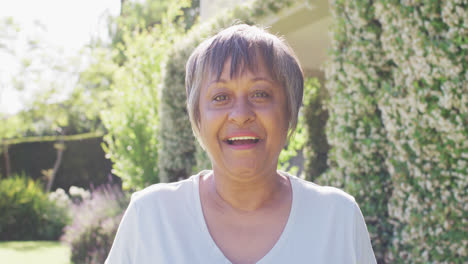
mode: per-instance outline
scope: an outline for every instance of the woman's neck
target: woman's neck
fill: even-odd
[[[259,174],[246,177],[247,176],[239,177],[220,173],[214,170],[214,172],[205,176],[202,180],[208,196],[216,205],[220,210],[233,210],[239,213],[249,213],[273,207],[286,197],[291,194],[291,188],[288,178],[277,173],[276,170],[270,171],[263,174]]]

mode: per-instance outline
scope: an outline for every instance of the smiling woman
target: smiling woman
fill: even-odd
[[[210,84],[201,86],[199,102],[199,139],[210,157],[214,171],[219,171],[218,174],[227,173],[234,177],[245,174],[250,175],[275,174],[277,168],[270,163],[276,164],[280,153],[285,144],[288,130],[288,124],[286,96],[281,85],[273,81],[263,63],[259,63],[255,72],[247,69],[244,73],[236,78],[231,78],[230,72],[233,59],[228,57],[219,78],[214,77],[204,82]]]
[[[245,25],[237,25],[226,29],[204,42],[195,50],[187,63],[186,74],[187,107],[194,134],[210,157],[212,168],[180,182],[154,185],[134,194],[120,226],[113,246],[106,263],[376,263],[364,220],[360,210],[353,197],[340,190],[330,187],[322,187],[277,170],[279,154],[296,127],[303,90],[303,75],[298,61],[293,52],[285,42],[257,27]]]

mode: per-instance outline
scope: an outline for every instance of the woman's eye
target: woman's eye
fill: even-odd
[[[213,100],[217,102],[220,102],[228,99],[228,96],[226,95],[220,95],[216,96]]]
[[[258,91],[254,93],[254,97],[257,98],[265,98],[269,97],[268,93],[267,93],[263,91]]]

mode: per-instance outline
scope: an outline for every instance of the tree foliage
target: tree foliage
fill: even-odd
[[[124,188],[142,188],[150,184],[159,182],[159,176],[157,163],[158,157],[158,134],[160,130],[158,113],[159,91],[163,64],[168,55],[167,51],[179,38],[185,31],[183,19],[175,19],[183,15],[183,9],[191,6],[189,1],[175,1],[168,3],[167,8],[160,18],[160,24],[156,23],[149,28],[141,28],[137,25],[133,31],[130,26],[122,31],[122,43],[126,45],[117,45],[115,51],[121,53],[125,59],[114,75],[114,82],[111,86],[112,94],[112,106],[109,110],[101,112],[108,134],[104,137],[107,144],[103,146],[108,156],[114,163],[113,172],[123,179]]]
[[[34,136],[87,133],[102,130],[98,116],[98,109],[102,109],[104,101],[101,94],[106,89],[97,89],[89,83],[99,81],[89,79],[86,74],[80,74],[85,58],[89,58],[88,54],[82,53],[82,57],[68,56],[58,47],[52,45],[44,39],[47,29],[37,21],[32,33],[23,32],[20,26],[11,18],[2,21],[0,27],[5,29],[0,37],[0,52],[9,55],[10,69],[10,74],[6,74],[1,84],[0,97],[7,88],[32,95],[23,98],[24,109],[15,114],[0,114],[5,126],[1,126],[0,138],[7,139]],[[104,67],[99,67],[99,71],[94,71],[92,75],[101,77]]]
[[[76,85],[82,60],[75,57],[67,56],[61,49],[48,42],[44,37],[47,30],[43,25],[36,21],[31,31],[26,32],[11,18],[0,20],[0,27],[3,31],[0,35],[0,53],[9,63],[0,82],[0,98],[6,94],[28,95],[30,96],[22,96],[23,109],[17,113],[0,113],[0,140],[1,145],[0,152],[4,158],[5,173],[7,177],[10,176],[11,169],[9,149],[9,145],[35,140],[40,142],[44,136],[56,136],[57,157],[53,169],[44,168],[44,174],[49,180],[46,189],[50,189],[61,162],[61,158],[65,147],[62,136],[71,134],[90,133],[95,133],[103,129],[98,116],[93,98],[98,97],[96,89],[87,89],[85,93],[82,89],[73,89]],[[3,109],[10,112],[12,109]]]
[[[109,30],[112,40],[111,46],[118,50],[115,54],[114,61],[120,65],[126,60],[124,49],[127,44],[125,35],[129,32],[144,32],[163,25],[168,26],[170,23],[184,29],[186,32],[197,21],[199,10],[200,0],[194,0],[174,1],[166,0],[148,0],[144,1],[121,1],[121,15],[110,19],[110,25]]]

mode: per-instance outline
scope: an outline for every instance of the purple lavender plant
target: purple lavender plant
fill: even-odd
[[[90,197],[87,199],[83,199],[81,203],[72,205],[71,207],[73,218],[71,225],[65,227],[65,232],[61,240],[71,246],[71,259],[73,263],[86,263],[90,264],[99,263],[103,263],[109,251],[114,239],[116,232],[124,211],[128,204],[129,196],[123,193],[117,185],[113,185],[110,183],[92,190]]]

